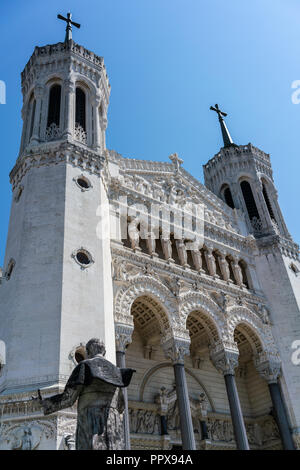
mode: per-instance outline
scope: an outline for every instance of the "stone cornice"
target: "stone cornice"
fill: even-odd
[[[53,57],[54,61],[56,58],[56,56],[64,55],[69,57],[72,56],[77,58],[81,61],[84,62],[100,72],[104,70],[107,84],[107,87],[110,88],[109,82],[104,63],[103,57],[97,55],[91,51],[80,45],[76,43],[72,39],[68,42],[61,42],[54,44],[43,46],[40,47],[36,46],[32,55],[26,65],[22,73],[21,72],[22,87],[30,74],[33,67],[45,58]]]
[[[236,156],[240,158],[241,154],[245,154],[246,156],[250,154],[254,155],[257,158],[261,160],[261,162],[265,164],[270,167],[271,166],[270,161],[270,155],[261,150],[250,143],[246,145],[240,145],[236,147],[234,146],[227,148],[221,148],[219,152],[212,157],[203,167],[209,171],[211,167],[217,165],[222,159],[222,162],[224,158],[231,158],[232,156]]]
[[[263,254],[273,252],[279,252],[284,255],[292,259],[299,260],[299,245],[292,240],[287,239],[280,236],[281,235],[271,235],[263,237],[257,239],[257,246],[260,254]]]
[[[102,176],[103,170],[106,172],[105,157],[90,149],[72,143],[64,142],[48,144],[43,144],[32,150],[18,159],[10,174],[10,181],[14,190],[21,181],[24,176],[30,168],[35,167],[54,165],[64,162],[80,168],[92,174]]]

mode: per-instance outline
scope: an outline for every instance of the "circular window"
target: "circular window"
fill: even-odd
[[[91,182],[84,176],[82,175],[76,178],[75,179],[76,184],[79,186],[82,191],[86,191],[90,189],[92,187]]]
[[[80,249],[73,253],[72,255],[76,262],[80,265],[82,269],[89,267],[94,261],[91,254],[85,249],[81,248]]]
[[[81,251],[76,254],[77,261],[81,264],[88,265],[92,262],[91,261],[88,255],[84,252]]]

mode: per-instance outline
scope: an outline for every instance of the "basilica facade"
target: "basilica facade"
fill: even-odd
[[[105,342],[108,359],[121,367],[130,367],[137,370],[126,392],[125,427],[127,449],[300,449],[300,366],[293,358],[293,346],[300,338],[300,276],[299,249],[290,236],[279,206],[273,179],[270,156],[251,144],[237,145],[233,143],[224,121],[224,114],[216,106],[225,146],[203,166],[205,186],[188,173],[178,155],[173,153],[166,162],[128,158],[106,148],[105,137],[110,86],[103,59],[67,37],[65,42],[36,48],[22,73],[23,127],[19,156],[11,172],[12,202],[5,259],[0,280],[0,449],[73,449],[76,423],[76,407],[45,417],[38,401],[32,399],[40,388],[43,398],[62,391],[71,371],[85,356],[85,343],[96,336]]]

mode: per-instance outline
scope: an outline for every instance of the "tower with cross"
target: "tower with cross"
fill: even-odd
[[[86,342],[95,336],[105,343],[107,359],[121,367],[133,367],[137,372],[124,397],[126,449],[216,449],[271,449],[293,449],[292,432],[300,447],[300,369],[292,346],[300,337],[300,272],[299,249],[288,232],[278,201],[269,155],[251,144],[238,145],[233,142],[224,120],[226,113],[217,105],[210,107],[218,116],[223,138],[223,146],[204,166],[205,185],[185,169],[180,155],[175,152],[161,162],[129,158],[106,148],[106,133],[110,86],[103,58],[73,41],[71,27],[79,27],[70,14],[57,17],[67,23],[65,41],[36,48],[22,73],[23,125],[19,154],[10,175],[12,202],[4,264],[0,271],[0,449],[71,449],[76,427],[76,407],[45,416],[37,400],[32,400],[40,388],[43,398],[62,392],[73,368],[86,357]]]
[[[286,225],[278,200],[278,194],[273,177],[270,155],[250,143],[246,145],[234,145],[224,120],[226,114],[216,105],[209,108],[217,113],[222,133],[224,145],[203,167],[204,171],[205,185],[215,194],[219,197],[237,214],[242,214],[247,226],[246,231],[251,237],[256,248],[253,257],[253,261],[262,290],[268,301],[272,311],[273,332],[277,341],[284,366],[286,382],[282,384],[282,392],[288,401],[293,402],[294,409],[300,409],[297,404],[296,391],[290,383],[300,380],[300,369],[295,367],[291,359],[291,348],[300,329],[297,325],[300,312],[300,288],[298,275],[299,263],[299,247],[293,240]]]
[[[22,110],[23,126],[19,155],[11,174],[13,196],[5,262],[9,268],[11,283],[7,282],[1,309],[1,339],[5,342],[10,365],[5,370],[5,384],[8,396],[15,390],[36,390],[61,389],[74,364],[76,351],[80,344],[95,336],[105,342],[108,359],[115,362],[115,351],[111,257],[109,241],[109,215],[105,211],[107,204],[107,190],[103,176],[107,170],[105,138],[110,91],[110,85],[103,58],[74,42],[71,33],[72,25],[79,28],[79,24],[73,22],[70,12],[65,19],[59,14],[59,18],[67,22],[65,41],[36,48],[22,73],[23,106]],[[54,448],[60,446],[67,417],[51,419],[51,443],[45,444]],[[11,336],[12,327],[16,333]],[[43,74],[38,73],[42,66]]]

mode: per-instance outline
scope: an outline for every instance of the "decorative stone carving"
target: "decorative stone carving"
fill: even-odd
[[[268,352],[262,352],[254,357],[254,364],[261,377],[265,379],[269,383],[277,383],[278,379],[281,374],[281,363],[278,357],[267,353]]]
[[[210,275],[214,277],[216,276],[216,264],[215,259],[212,253],[212,249],[211,248],[207,248],[205,251],[205,256],[207,265],[209,272]]]
[[[237,285],[241,287],[242,285],[243,287],[243,280],[242,271],[240,266],[238,263],[238,259],[236,258],[234,258],[234,260],[232,263],[232,268]]]
[[[261,319],[264,324],[270,325],[271,323],[270,321],[268,309],[267,310],[266,306],[260,303],[258,306],[258,312]]]
[[[159,405],[160,413],[160,414],[164,416],[167,414],[169,403],[169,398],[167,389],[165,387],[161,387],[159,393],[155,396],[154,401]]]
[[[220,342],[210,349],[210,358],[217,370],[225,375],[229,374],[234,375],[236,367],[238,366],[238,360],[239,354],[238,349],[235,343],[231,345],[231,349],[225,349],[222,343]]]
[[[115,333],[116,347],[116,351],[125,352],[125,351],[127,347],[132,341],[132,337],[133,329],[135,329],[131,326],[117,323],[115,325]]]
[[[55,124],[57,123],[53,123],[48,127],[46,129],[45,136],[45,140],[48,141],[55,140],[61,136],[61,132],[59,127]]]
[[[0,428],[0,450],[33,450],[38,449],[42,439],[46,439],[53,440],[56,436],[56,423],[52,420],[38,420],[26,420],[25,422],[21,423],[17,421],[13,421],[1,423]]]
[[[222,253],[221,254],[219,257],[219,264],[223,279],[227,282],[230,280],[230,271],[227,260],[226,261],[225,255],[226,254]]]
[[[74,139],[81,143],[86,144],[87,144],[87,135],[86,131],[82,128],[82,126],[77,123],[75,124],[74,135]]]
[[[184,357],[185,355],[189,355],[190,351],[190,344],[189,340],[177,339],[172,338],[167,341],[163,343],[162,344],[163,349],[166,356],[168,358],[174,363],[172,364],[184,364]]]
[[[131,248],[135,250],[140,250],[139,244],[140,238],[140,232],[138,228],[138,227],[140,223],[140,219],[137,217],[132,217],[131,220],[128,225],[128,234],[131,245]]]

